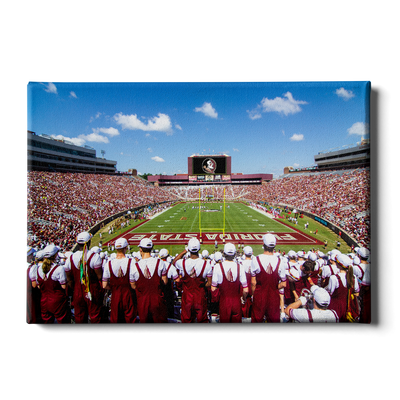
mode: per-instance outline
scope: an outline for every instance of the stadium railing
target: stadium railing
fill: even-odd
[[[116,219],[123,216],[128,215],[129,212],[134,213],[137,211],[139,212],[148,207],[153,207],[157,205],[168,203],[170,203],[170,201],[163,201],[165,202],[152,203],[133,208],[122,211],[112,215],[98,222],[89,229],[88,232],[93,235],[95,235],[101,228],[101,227],[106,225]],[[77,244],[73,247],[72,251],[75,252],[77,248]]]

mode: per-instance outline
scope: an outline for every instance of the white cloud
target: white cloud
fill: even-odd
[[[96,132],[93,129],[93,132],[88,135],[80,135],[76,138],[72,138],[62,135],[51,135],[54,139],[63,140],[67,140],[77,146],[82,146],[87,142],[105,143],[109,143],[108,137],[100,135]]]
[[[304,140],[304,135],[302,134],[293,134],[291,138],[289,139],[292,141],[300,141]]]
[[[150,133],[146,133],[145,137],[151,137],[151,134]]]
[[[288,92],[283,95],[285,97],[277,97],[274,99],[263,98],[261,102],[262,112],[275,112],[280,113],[285,115],[294,114],[302,111],[300,105],[305,104],[309,104],[305,101],[295,100],[290,92]]]
[[[118,124],[122,126],[122,129],[136,130],[149,131],[158,131],[170,133],[172,128],[170,117],[168,115],[160,113],[156,116],[148,119],[147,124],[138,119],[136,114],[129,115],[125,115],[120,113],[114,115],[114,119]]]
[[[362,136],[370,134],[369,133],[369,124],[361,122],[356,122],[347,130],[350,135],[352,135],[353,134]]]
[[[103,113],[99,112],[94,116],[96,117],[91,117],[89,122],[93,122],[94,120],[99,118],[102,114]]]
[[[206,116],[216,119],[218,118],[218,114],[214,108],[212,107],[211,103],[205,102],[201,107],[197,107],[193,110],[196,112],[201,112]]]
[[[255,108],[257,109],[251,110],[247,110],[248,115],[249,113],[249,118],[253,120],[254,120],[258,119],[262,117],[260,111],[259,113],[260,107]]]
[[[295,163],[293,165],[294,168],[298,168],[300,165],[301,164]]]
[[[150,147],[146,150],[151,153],[152,151],[153,153],[152,147],[151,149]]]
[[[165,162],[165,160],[158,156],[154,156],[156,157],[152,157],[151,159],[157,162]]]
[[[239,149],[235,148],[233,148],[234,153],[235,152],[239,152]]]
[[[70,97],[77,98],[77,96],[74,91],[71,91],[70,93]]]
[[[52,93],[57,94],[57,90],[56,86],[52,83],[48,83],[47,86],[46,84],[42,84],[46,86],[47,87],[44,90],[49,93]]]
[[[175,128],[180,129],[178,130],[182,130],[181,126],[177,124],[175,124]]]
[[[110,136],[115,137],[113,136],[117,136],[121,133],[118,131],[119,130],[112,127],[108,128],[92,128],[93,133],[104,133]]]
[[[80,135],[79,137],[89,142],[105,143],[109,143],[109,139],[107,137],[97,134],[99,133],[94,132],[88,135]]]
[[[71,138],[61,135],[51,135],[52,138],[59,140],[65,140],[69,141],[75,145],[79,146],[83,146],[85,143],[86,142],[84,138]]]
[[[286,92],[282,97],[277,97],[273,99],[266,98],[266,97],[262,99],[260,104],[256,105],[258,106],[252,110],[247,110],[250,119],[254,120],[262,117],[261,113],[270,112],[275,112],[286,115],[293,114],[303,111],[300,105],[309,104],[305,101],[299,100],[295,100],[290,92]]]
[[[355,97],[354,93],[345,89],[342,87],[338,89],[337,89],[335,93],[340,97],[346,101],[352,98],[353,97]]]

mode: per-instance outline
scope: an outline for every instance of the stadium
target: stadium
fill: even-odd
[[[76,160],[62,161],[60,155],[66,156],[61,146],[58,151],[54,144],[72,149],[78,154],[85,149],[48,138],[33,135],[28,131],[28,230],[30,243],[36,246],[51,241],[63,247],[73,246],[76,234],[85,229],[95,236],[110,223],[122,217],[135,220],[142,218],[159,207],[164,208],[176,203],[200,205],[218,202],[224,205],[232,202],[250,205],[254,209],[262,209],[265,216],[274,216],[273,220],[284,222],[293,229],[295,225],[282,216],[296,209],[303,218],[308,217],[312,222],[311,228],[327,229],[341,237],[345,246],[353,247],[369,246],[369,145],[363,142],[358,148],[364,149],[365,157],[357,164],[355,160],[360,161],[357,155],[350,155],[354,149],[341,150],[342,156],[336,157],[337,169],[331,164],[329,170],[322,164],[311,169],[297,170],[290,167],[285,168],[283,176],[272,180],[272,174],[253,174],[231,173],[231,157],[226,155],[188,156],[188,173],[174,176],[162,175],[150,175],[147,181],[133,174],[118,175],[115,162],[102,159],[103,164],[114,165],[113,172],[98,172],[93,167],[86,173],[82,173],[87,166],[81,163],[82,169],[76,172]],[[36,140],[54,145],[42,146],[42,153],[49,153],[56,162],[47,158],[47,163],[34,164],[30,149]],[[201,212],[189,213],[192,207],[188,206],[186,220],[193,224],[187,233],[200,232]],[[209,159],[215,160],[215,171],[205,172],[201,166]],[[341,196],[335,201],[328,201],[332,189]],[[276,207],[281,210],[280,218],[275,218],[273,211]],[[179,231],[179,225],[186,229],[187,221],[170,228]],[[222,229],[224,219],[216,224]],[[154,233],[156,227],[152,226],[148,233]],[[53,209],[49,214],[50,204],[54,204]],[[229,229],[225,233],[237,233]],[[110,186],[117,193],[111,193]],[[122,195],[122,189],[126,189],[126,193]],[[351,189],[360,188],[355,192]]]
[[[355,147],[318,153],[315,157],[315,165],[303,169],[285,168],[282,175],[277,178],[270,174],[232,172],[232,158],[226,154],[188,155],[188,174],[168,175],[150,175],[146,180],[135,174],[135,170],[123,174],[116,171],[116,162],[96,157],[94,150],[28,132],[28,247],[39,251],[52,244],[58,246],[61,252],[71,254],[77,250],[76,237],[82,232],[89,232],[92,236],[91,244],[104,260],[111,259],[118,239],[125,238],[129,246],[128,257],[134,258],[142,239],[151,239],[153,245],[152,256],[157,257],[161,249],[167,249],[171,260],[182,251],[193,237],[200,241],[202,251],[206,249],[211,256],[223,251],[226,243],[234,243],[238,256],[244,257],[244,247],[252,246],[255,255],[262,253],[263,237],[270,232],[276,239],[275,253],[283,257],[291,251],[310,253],[322,252],[326,258],[332,250],[354,255],[355,248],[370,248],[369,157],[369,144],[365,141]],[[175,307],[181,299],[176,291]],[[173,321],[179,320],[179,312],[176,312]]]

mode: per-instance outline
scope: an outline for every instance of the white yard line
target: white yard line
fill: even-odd
[[[153,215],[147,218],[151,220],[152,219],[158,216],[171,209],[173,207],[169,207],[171,208],[168,208]]]
[[[272,216],[265,212],[254,207],[248,206],[250,208],[260,213],[261,214],[266,216],[270,218],[271,219],[276,219],[272,217]]]
[[[270,214],[256,208],[249,206],[248,207],[258,212],[263,215],[264,215],[273,220],[276,220],[276,218],[273,218]],[[298,232],[294,229],[293,229],[287,225],[282,225],[284,226],[291,230],[293,232]]]

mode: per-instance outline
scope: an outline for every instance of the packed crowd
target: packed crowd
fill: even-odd
[[[249,195],[253,201],[265,201],[271,204],[285,204],[294,206],[301,210],[313,213],[324,219],[333,223],[352,236],[357,242],[366,247],[370,246],[370,177],[368,169],[350,171],[342,174],[337,173],[316,175],[311,174],[304,176],[294,176],[287,178],[274,180],[267,185],[263,185],[260,191],[249,188],[253,192]]]
[[[369,250],[357,247],[352,254],[343,254],[338,250],[333,250],[325,254],[317,250],[282,253],[275,251],[276,239],[273,234],[265,234],[262,239],[263,253],[255,255],[251,246],[237,247],[231,243],[226,243],[222,249],[211,254],[206,250],[201,251],[201,244],[196,238],[190,239],[182,252],[172,257],[165,248],[155,252],[150,238],[141,239],[138,252],[131,252],[126,238],[118,238],[115,243],[116,252],[110,255],[96,247],[91,247],[91,234],[82,231],[76,238],[78,249],[75,253],[61,253],[60,248],[52,244],[38,251],[28,246],[27,297],[27,323],[124,323],[173,322],[190,323],[219,322],[223,323],[260,322],[280,323],[285,322],[350,322],[371,323],[370,275]]]
[[[370,175],[368,169],[357,169],[357,170],[334,172],[327,174],[319,174],[311,173],[292,176],[274,180],[263,185],[232,186],[228,185],[209,187],[204,187],[201,192],[201,197],[206,198],[210,193],[216,199],[223,199],[224,189],[226,200],[246,200],[254,202],[265,202],[273,205],[282,204],[294,207],[300,210],[313,213],[338,226],[366,248],[370,246]],[[199,188],[188,187],[184,188],[175,188],[171,187],[169,192],[186,200],[194,200],[199,198]]]
[[[33,171],[28,173],[28,243],[42,247],[52,242],[64,248],[73,245],[77,233],[83,230],[89,230],[91,226],[116,213],[150,204],[181,200],[197,200],[199,195],[199,187],[176,187],[162,188],[156,187],[142,179],[135,177],[83,174],[54,173]],[[364,246],[369,248],[370,229],[369,170],[363,169],[342,173],[297,175],[271,181],[264,185],[239,185],[203,186],[200,190],[201,198],[223,199],[225,193],[226,201],[238,199],[254,202],[265,202],[273,205],[286,204],[315,214],[337,225]]]
[[[176,196],[185,201],[194,201],[199,199],[199,197],[204,200],[211,199],[222,200],[225,193],[225,198],[227,201],[231,200],[235,200],[239,199],[244,196],[248,193],[248,185],[201,185],[200,187],[194,186],[171,186],[167,188],[172,194]]]
[[[118,176],[87,174],[56,173],[32,171],[28,173],[28,243],[34,246],[43,247],[47,244],[53,243],[62,247],[71,247],[75,242],[76,235],[81,231],[90,229],[93,225],[114,214],[145,205],[176,200],[176,196],[160,188],[154,186],[143,179],[125,176]]]

